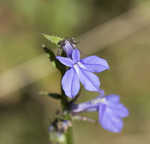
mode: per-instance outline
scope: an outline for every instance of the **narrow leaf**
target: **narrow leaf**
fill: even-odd
[[[42,34],[44,37],[52,43],[58,45],[59,42],[63,40],[63,38],[56,36],[54,36],[46,34]]]

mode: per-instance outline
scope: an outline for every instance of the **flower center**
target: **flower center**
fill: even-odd
[[[76,64],[78,63],[74,64],[74,68],[78,75],[79,75],[80,72],[78,64]]]
[[[80,65],[78,66],[84,69],[86,69],[86,68],[80,61],[76,64]]]

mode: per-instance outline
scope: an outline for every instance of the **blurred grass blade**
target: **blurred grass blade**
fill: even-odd
[[[58,45],[59,42],[63,40],[63,38],[56,36],[54,36],[46,34],[42,34],[44,37],[52,43]]]

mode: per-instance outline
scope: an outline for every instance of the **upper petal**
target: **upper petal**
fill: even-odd
[[[66,72],[63,77],[62,80],[62,87],[65,93],[68,97],[73,98],[78,94],[80,88],[80,84],[78,75],[76,73],[72,67],[70,70],[66,71]]]
[[[70,41],[66,40],[64,41],[64,45],[62,46],[64,51],[65,51],[65,52],[67,56],[67,57],[71,58],[72,56],[72,54],[74,47],[71,43]]]
[[[74,67],[77,72],[78,75],[81,82],[84,86],[86,90],[93,91],[97,91],[98,92],[100,88],[98,87],[100,87],[100,83],[99,79],[96,75],[92,73],[82,69],[77,65],[74,66]]]
[[[69,67],[72,67],[73,65],[73,61],[69,58],[59,56],[55,57],[63,64]]]
[[[80,60],[80,52],[77,48],[73,50],[72,54],[72,58],[75,64],[76,63]]]
[[[109,66],[106,60],[102,58],[95,56],[91,56],[87,57],[81,60],[81,63],[84,64],[84,65],[87,69],[88,71],[95,72],[101,72],[105,70],[109,69]]]

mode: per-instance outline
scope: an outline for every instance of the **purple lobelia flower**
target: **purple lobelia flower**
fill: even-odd
[[[74,105],[72,105],[72,111],[73,113],[84,112],[84,111],[88,112],[97,111],[99,116],[99,122],[102,126],[105,129],[109,131],[114,132],[116,133],[121,132],[123,125],[122,117],[123,118],[128,116],[128,111],[126,107],[122,104],[121,105],[119,96],[112,94],[104,97],[99,96],[96,98],[88,102],[83,103]]]
[[[86,90],[91,91],[95,91],[100,92],[100,82],[98,77],[94,74],[91,72],[101,72],[110,68],[106,60],[103,59],[96,56],[90,56],[80,60],[80,53],[78,49],[77,48],[73,50],[72,54],[72,58],[73,59],[59,56],[56,57],[61,63],[71,68],[68,70],[67,70],[62,79],[62,87],[65,93],[68,97],[73,98],[78,94],[80,87],[80,82],[82,83]]]

